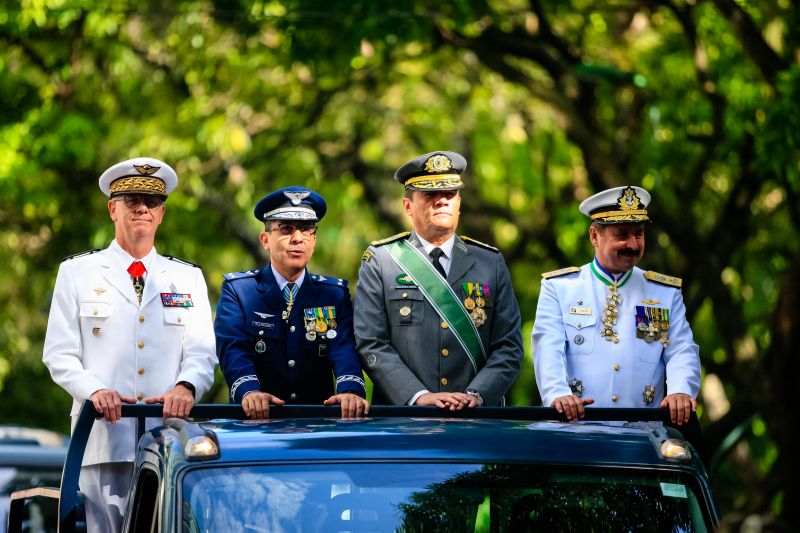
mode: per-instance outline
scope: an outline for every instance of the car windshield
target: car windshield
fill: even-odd
[[[679,532],[708,531],[707,510],[691,479],[675,471],[641,470],[611,471],[605,470],[578,470],[539,465],[497,464],[485,465],[465,464],[393,463],[241,466],[199,468],[185,473],[182,486],[183,532],[244,531],[263,532],[340,531],[497,531],[658,531]]]

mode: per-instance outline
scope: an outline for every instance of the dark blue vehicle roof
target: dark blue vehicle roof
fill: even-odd
[[[211,462],[284,461],[397,461],[516,462],[545,462],[549,464],[612,465],[655,467],[669,465],[673,468],[677,463],[661,457],[658,452],[659,442],[651,438],[655,429],[660,430],[662,438],[666,435],[680,438],[678,433],[665,434],[664,428],[656,423],[587,422],[567,423],[552,421],[515,421],[498,419],[405,418],[375,418],[356,420],[326,419],[294,419],[257,422],[229,420],[217,420],[198,424],[202,429],[214,433],[219,444],[220,457]],[[143,447],[156,446],[156,439],[144,437]]]

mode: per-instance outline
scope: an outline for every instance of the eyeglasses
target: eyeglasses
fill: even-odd
[[[316,234],[317,230],[317,226],[309,223],[300,223],[296,224],[290,223],[277,223],[271,226],[266,230],[269,232],[277,231],[279,235],[284,237],[293,235],[296,231],[300,231],[305,237],[310,237]]]
[[[143,195],[123,195],[117,198],[123,200],[129,209],[134,209],[143,204],[146,208],[151,210],[161,206],[164,202],[163,199],[157,196]]]

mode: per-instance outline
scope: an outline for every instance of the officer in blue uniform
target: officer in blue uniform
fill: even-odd
[[[246,414],[253,418],[268,418],[270,404],[340,404],[343,418],[366,415],[369,409],[361,365],[355,349],[352,306],[346,280],[311,274],[305,269],[314,252],[317,227],[315,223],[322,219],[327,209],[324,199],[317,193],[306,188],[294,186],[275,191],[263,198],[255,207],[254,216],[266,225],[259,240],[270,256],[270,264],[262,269],[226,274],[222,286],[215,324],[217,351],[233,404],[241,403]]]
[[[532,350],[537,383],[544,405],[554,407],[571,419],[583,417],[585,405],[593,404],[602,407],[669,407],[672,423],[685,424],[696,409],[696,399],[700,385],[699,348],[694,342],[681,292],[681,279],[635,267],[645,251],[644,227],[650,195],[643,188],[627,186],[605,190],[585,200],[578,209],[592,220],[588,234],[596,252],[592,262],[581,267],[571,267],[544,273],[532,336]]]

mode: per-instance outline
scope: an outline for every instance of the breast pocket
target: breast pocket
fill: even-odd
[[[89,301],[85,302],[80,302],[79,314],[82,319],[97,320],[104,320],[111,316],[113,309],[113,305],[108,302],[96,302]]]
[[[390,319],[393,325],[414,325],[423,323],[425,303],[424,297],[419,289],[404,289],[396,290],[396,293],[391,295],[389,305]]]
[[[568,355],[587,355],[593,352],[596,334],[596,328],[597,318],[593,316],[578,316],[570,315],[565,320],[565,324]]]
[[[164,310],[164,324],[168,326],[186,327],[189,323],[191,318],[190,311],[191,308],[171,307],[166,307]]]
[[[643,338],[636,338],[636,350],[638,358],[643,362],[654,365],[658,363],[662,354],[664,346],[658,340],[654,340],[648,343]]]

